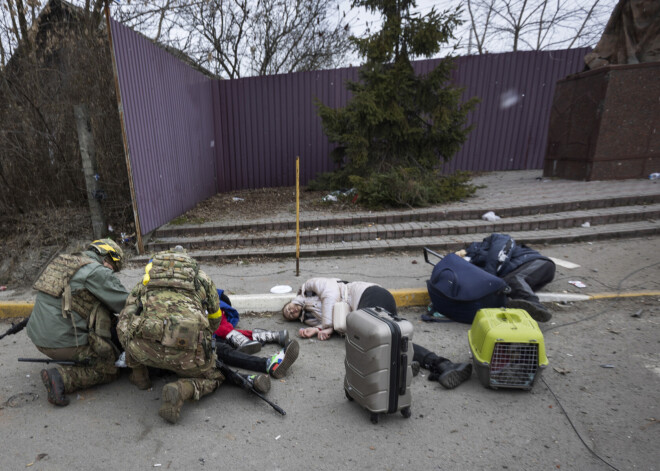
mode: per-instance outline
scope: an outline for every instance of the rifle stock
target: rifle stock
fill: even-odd
[[[0,339],[4,338],[6,336],[15,334],[19,332],[27,325],[29,318],[30,317],[27,317],[20,322],[16,324],[12,323],[12,327],[10,328],[1,335],[0,334]]]
[[[221,360],[217,359],[216,364],[217,368],[222,372],[225,377],[241,387],[244,390],[253,393],[268,404],[282,415],[286,415],[285,411],[261,394],[241,375],[224,364]]]

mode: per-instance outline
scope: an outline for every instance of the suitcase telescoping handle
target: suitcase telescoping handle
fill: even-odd
[[[408,337],[402,337],[401,340],[400,350],[401,354],[400,356],[399,381],[399,395],[405,395],[406,391],[407,383],[407,377],[408,355],[407,355],[409,344]]]
[[[432,267],[436,265],[430,261],[428,257],[429,253],[441,259],[443,258],[443,256],[436,252],[426,247],[423,248],[425,262],[432,265]]]

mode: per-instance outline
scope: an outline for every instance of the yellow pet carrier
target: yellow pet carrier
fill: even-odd
[[[495,389],[500,388],[515,388],[529,390],[548,363],[545,351],[543,336],[537,324],[525,310],[517,309],[490,308],[478,310],[468,334],[474,365],[479,380],[484,386]]]

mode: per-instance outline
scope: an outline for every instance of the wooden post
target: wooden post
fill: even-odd
[[[299,215],[300,211],[299,206],[299,193],[300,195],[299,186],[299,155],[296,159],[296,276],[299,276],[299,269],[300,247],[300,240]]]
[[[86,105],[75,105],[74,110],[80,151],[82,159],[82,165],[84,174],[91,217],[93,233],[95,239],[102,239],[106,234],[107,228],[100,202],[97,198],[99,187],[97,179],[94,144],[88,110]]]
[[[120,90],[118,76],[116,59],[113,44],[110,17],[109,2],[105,2],[104,10],[105,10],[107,32],[112,60],[113,72],[120,120],[123,140],[128,177],[128,181],[131,194],[137,241],[136,247],[138,254],[144,254],[145,252],[136,194],[134,183],[127,136]]]

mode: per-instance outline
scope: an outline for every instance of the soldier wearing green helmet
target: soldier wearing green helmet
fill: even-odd
[[[57,406],[67,406],[69,401],[65,394],[115,380],[118,376],[118,370],[115,364],[119,354],[118,341],[112,342],[116,335],[116,319],[113,314],[122,311],[129,293],[115,274],[122,268],[124,257],[122,249],[111,239],[94,240],[82,253],[60,254],[46,267],[33,286],[38,291],[32,313],[27,324],[27,334],[39,351],[54,360],[74,361],[75,365],[62,365],[41,371],[41,378],[48,392],[48,401]]]

